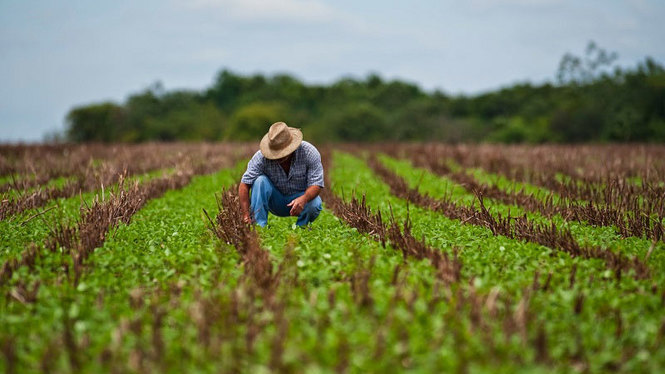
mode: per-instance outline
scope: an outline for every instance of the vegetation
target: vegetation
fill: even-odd
[[[528,146],[405,144],[321,147],[327,187],[323,190],[324,210],[310,228],[295,228],[294,219],[272,217],[266,229],[243,224],[237,198],[237,183],[253,150],[241,144],[180,144],[27,146],[0,148],[3,181],[2,204],[22,204],[13,198],[60,186],[57,179],[92,174],[111,184],[91,188],[77,196],[44,196],[42,205],[6,211],[0,222],[0,369],[9,372],[396,372],[662,372],[665,367],[665,239],[663,235],[665,154],[664,146]],[[125,179],[124,161],[145,157]],[[52,168],[41,168],[38,156],[51,163]],[[67,166],[77,160],[89,160],[79,167]],[[165,156],[148,159],[158,149]]]
[[[342,141],[391,141],[420,140],[454,142],[470,142],[485,141],[515,143],[569,142],[665,142],[665,68],[649,57],[635,67],[628,68],[612,67],[617,56],[590,43],[583,58],[568,54],[562,58],[555,83],[534,84],[524,83],[473,96],[452,96],[439,91],[426,92],[416,85],[399,80],[387,81],[372,73],[364,79],[345,78],[327,86],[306,84],[287,74],[242,76],[227,70],[221,70],[210,87],[200,92],[190,91],[165,92],[159,83],[140,93],[132,95],[122,104],[106,102],[73,108],[67,116],[67,140],[74,141],[127,142],[189,140],[254,140],[263,135],[270,123],[283,119],[291,125],[305,129],[310,139],[319,142]]]

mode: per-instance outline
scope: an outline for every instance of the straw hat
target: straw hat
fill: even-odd
[[[267,134],[262,139],[260,143],[260,150],[264,157],[271,159],[278,159],[287,156],[296,150],[301,144],[303,137],[302,133],[300,129],[289,127],[283,122],[277,122],[272,124]]]

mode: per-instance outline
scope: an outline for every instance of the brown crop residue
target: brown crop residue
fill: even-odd
[[[639,237],[659,241],[665,240],[665,188],[662,184],[665,171],[665,164],[660,157],[665,151],[661,146],[639,146],[633,147],[617,146],[508,146],[424,144],[417,145],[393,144],[373,146],[370,150],[409,159],[417,166],[427,168],[460,184],[470,191],[480,191],[484,197],[495,199],[506,204],[513,204],[548,217],[558,214],[564,219],[586,223],[595,226],[611,226],[623,237]],[[506,190],[478,181],[466,172],[470,168],[478,168],[520,182],[530,183],[550,190],[550,195],[537,195],[513,188]],[[451,160],[463,168],[458,171],[452,171],[448,164]],[[352,151],[358,151],[359,147],[348,147]],[[639,179],[639,184],[628,178]]]
[[[373,236],[385,246],[387,238],[398,249],[402,252],[405,258],[410,256],[420,259],[427,258],[435,268],[440,278],[450,282],[459,281],[462,264],[456,254],[451,258],[446,252],[429,247],[423,240],[419,240],[411,235],[411,225],[408,219],[400,225],[392,216],[389,225],[384,223],[380,211],[374,214],[366,204],[364,196],[359,201],[354,195],[348,203],[332,193],[330,188],[326,188],[322,192],[326,207],[330,208],[334,214],[359,231]],[[330,153],[324,153],[323,159],[327,161],[323,170],[329,169]],[[326,185],[330,186],[331,181],[327,180]]]
[[[563,251],[575,257],[592,258],[598,258],[604,260],[607,267],[615,272],[618,277],[628,270],[634,270],[636,278],[641,279],[650,277],[648,266],[636,257],[629,259],[625,255],[595,246],[582,246],[575,239],[568,228],[559,228],[553,223],[549,225],[536,223],[530,220],[526,216],[514,217],[509,216],[504,217],[500,214],[491,214],[485,205],[480,191],[474,191],[480,207],[461,206],[447,197],[436,199],[427,195],[420,194],[418,190],[410,187],[402,178],[386,168],[373,155],[369,160],[369,165],[382,179],[390,188],[393,194],[428,209],[439,212],[452,219],[459,220],[463,223],[486,227],[495,235],[500,235],[516,239],[521,239],[543,245],[553,249]]]
[[[80,193],[108,188],[119,182],[121,176],[132,176],[169,168],[185,170],[194,174],[206,174],[220,165],[220,161],[237,153],[248,154],[249,148],[245,145],[213,144],[150,143],[139,145],[105,145],[97,144],[74,146],[0,146],[0,158],[4,157],[5,166],[4,173],[22,176],[0,186],[0,192],[15,191],[13,195],[0,201],[0,221],[27,210],[41,207],[53,199],[72,197]],[[69,178],[62,186],[48,186],[42,185],[57,176]],[[10,157],[2,152],[16,152],[12,157],[12,163],[6,160]],[[33,191],[28,190],[33,187],[38,187]]]
[[[462,281],[462,264],[455,249],[452,257],[439,249],[430,247],[422,240],[415,239],[411,231],[411,222],[408,217],[401,225],[391,214],[389,224],[384,224],[380,211],[374,213],[367,204],[364,197],[359,200],[354,196],[347,202],[331,192],[331,181],[326,173],[326,189],[323,193],[323,199],[330,210],[350,226],[370,235],[373,239],[385,246],[389,245],[401,251],[404,261],[411,259],[428,259],[445,289],[437,287],[427,303],[429,309],[433,310],[438,303],[445,303],[450,306],[441,318],[449,324],[449,328],[461,358],[468,349],[468,334],[479,334],[494,358],[500,356],[500,349],[497,345],[496,337],[492,335],[490,326],[499,326],[506,340],[516,335],[526,344],[531,344],[537,349],[539,362],[547,363],[551,359],[547,344],[549,337],[541,328],[536,335],[530,332],[538,326],[536,315],[530,310],[531,295],[535,292],[547,292],[551,273],[544,287],[540,285],[537,272],[531,286],[523,291],[523,295],[516,299],[503,295],[495,288],[488,294],[479,293],[474,286],[474,276],[470,275],[469,283]],[[396,266],[392,283],[396,286],[395,295],[391,302],[391,307],[402,302],[412,309],[419,297],[418,292],[406,287],[405,278],[400,266]],[[371,296],[367,286],[367,276],[361,274],[354,282],[354,294],[358,294],[359,303],[371,303]],[[384,344],[385,330],[380,329],[377,334],[375,357],[380,357],[387,349]],[[443,206],[441,202],[430,201],[427,197],[407,190],[411,201],[429,201],[436,206]],[[331,163],[330,150],[325,150],[322,154],[325,170],[329,170]],[[461,318],[467,319],[471,322],[467,328],[459,324]],[[409,357],[402,357],[403,367],[408,367]],[[388,314],[386,324],[391,325],[392,313]],[[408,335],[403,330],[403,340],[408,341]],[[436,346],[439,342],[435,339],[432,344]]]
[[[260,246],[258,235],[252,225],[244,223],[237,193],[237,185],[224,191],[218,199],[219,212],[212,230],[218,238],[231,245],[237,250],[242,259],[245,269],[246,276],[267,293],[271,293],[278,283],[278,273],[274,272],[270,257],[269,252]]]
[[[73,282],[77,285],[85,267],[85,262],[95,249],[102,246],[109,232],[122,223],[129,224],[133,215],[151,199],[159,197],[169,190],[179,189],[188,184],[195,175],[209,173],[234,164],[239,158],[247,155],[246,149],[235,149],[228,146],[225,151],[211,156],[205,163],[191,160],[177,166],[173,173],[152,179],[142,183],[136,181],[127,183],[126,174],[119,174],[117,186],[95,197],[91,204],[82,204],[80,218],[75,224],[56,223],[45,241],[45,247],[52,253],[57,253],[57,249],[61,248],[63,254],[71,257],[71,261],[63,261],[63,267],[68,275],[73,274]],[[0,271],[0,283],[9,280],[16,269],[26,263],[34,262],[34,259],[44,255],[41,251],[33,251],[31,246],[20,255],[21,260],[11,259],[6,261]]]

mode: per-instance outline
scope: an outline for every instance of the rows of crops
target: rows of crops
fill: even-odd
[[[305,229],[295,228],[295,219],[271,219],[266,229],[243,225],[235,190],[253,146],[228,144],[153,144],[132,146],[0,146],[0,351],[0,369],[9,372],[394,372],[398,371],[527,372],[657,372],[665,369],[665,233],[665,147],[648,146],[520,147],[393,144],[368,146],[349,145],[321,149],[325,169],[324,210],[314,224]]]

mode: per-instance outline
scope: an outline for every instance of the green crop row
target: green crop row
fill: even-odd
[[[403,372],[547,372],[590,371],[657,372],[665,366],[665,353],[661,347],[663,295],[654,283],[662,281],[662,257],[655,252],[650,261],[654,274],[650,280],[636,280],[627,273],[618,281],[601,260],[576,258],[551,248],[494,235],[487,229],[462,223],[395,197],[362,159],[336,152],[330,173],[333,192],[339,196],[364,195],[372,209],[380,209],[385,220],[410,221],[413,236],[451,255],[456,251],[462,263],[462,280],[448,284],[438,279],[429,261],[407,257],[389,243],[385,246],[346,224],[326,208],[308,229],[294,227],[295,218],[270,218],[269,227],[256,229],[264,249],[268,250],[276,277],[272,295],[259,293],[244,276],[242,256],[212,235],[203,211],[216,212],[215,195],[238,180],[245,164],[211,175],[194,177],[189,185],[150,201],[132,217],[131,224],[118,226],[85,262],[86,269],[76,287],[62,270],[70,258],[53,254],[36,264],[34,271],[17,274],[0,305],[0,344],[13,347],[18,372],[35,372],[46,366],[53,371],[107,372],[112,371],[149,372]],[[383,157],[382,161],[422,192],[437,197],[449,195],[461,204],[476,204],[476,199],[459,185],[398,160]],[[621,240],[603,230],[579,225],[574,234],[592,243],[643,255],[645,242]],[[11,296],[18,286],[30,289],[41,279],[35,301],[20,301]],[[516,208],[487,201],[492,212],[517,214]],[[9,360],[0,360],[0,370],[8,370]],[[544,220],[536,214],[529,214],[529,219]],[[71,209],[71,220],[79,211]]]
[[[239,175],[240,166],[232,170],[226,170],[210,175],[193,177],[191,183],[181,190],[168,191],[160,198],[149,201],[133,218],[130,225],[120,225],[109,237],[102,248],[98,248],[86,262],[87,270],[75,288],[62,271],[62,265],[71,261],[67,256],[48,256],[37,263],[29,275],[27,269],[21,269],[15,278],[28,284],[28,288],[39,282],[36,302],[22,303],[10,297],[3,299],[0,308],[0,321],[5,337],[12,337],[20,361],[28,366],[23,369],[35,370],[53,342],[62,342],[67,326],[62,320],[66,318],[72,321],[74,340],[86,346],[81,352],[81,360],[86,359],[91,363],[97,363],[94,359],[112,339],[112,334],[118,323],[132,314],[128,301],[130,292],[167,288],[170,282],[180,281],[200,287],[214,283],[210,278],[235,261],[233,256],[220,256],[217,250],[218,246],[206,229],[202,208],[211,209],[215,207],[215,192],[232,183]],[[81,201],[68,200],[66,206],[73,220],[78,210],[70,206]],[[58,365],[66,365],[64,354]],[[36,236],[48,232],[32,232]]]
[[[8,259],[18,256],[31,242],[41,245],[50,232],[60,224],[74,223],[80,216],[80,209],[82,205],[90,205],[95,197],[102,198],[102,189],[95,191],[82,193],[74,197],[54,199],[48,202],[45,206],[35,209],[30,209],[0,221],[0,261],[4,262]],[[165,169],[127,178],[126,183],[140,182],[160,176],[166,173],[171,173],[174,169]],[[116,186],[105,186],[105,196],[116,188]]]
[[[494,213],[498,213],[505,217],[509,214],[514,217],[526,215],[531,221],[543,224],[549,224],[554,223],[557,227],[570,229],[577,241],[584,245],[595,245],[632,256],[645,257],[652,244],[652,241],[634,237],[624,238],[618,235],[614,227],[596,227],[575,221],[567,221],[558,214],[551,218],[545,217],[535,212],[527,212],[517,205],[508,205],[489,199],[485,199],[486,206]],[[414,167],[409,161],[393,159],[383,155],[380,160],[393,171],[405,179],[411,188],[418,188],[420,192],[438,198],[451,195],[460,204],[477,206],[477,199],[472,192],[466,190],[445,177],[436,175],[424,169]],[[665,242],[658,242],[655,247],[649,263],[660,269],[665,268]],[[489,179],[497,178],[492,182],[505,190],[509,188],[524,188],[535,187],[522,183],[518,186],[500,176],[486,176],[479,181],[485,182]]]
[[[484,183],[490,185],[495,185],[507,191],[523,191],[527,194],[533,194],[534,196],[543,198],[551,195],[554,203],[556,204],[562,202],[564,199],[555,192],[549,190],[543,187],[524,182],[513,180],[503,175],[491,173],[479,168],[471,168],[465,169],[452,160],[447,160],[447,165],[455,172],[465,172],[471,175],[480,183]]]
[[[197,303],[193,289],[210,294],[231,292],[238,277],[237,257],[221,244],[212,242],[199,208],[213,211],[214,192],[237,177],[237,171],[204,182],[196,181],[181,191],[173,191],[149,203],[135,215],[130,226],[120,226],[109,240],[91,256],[88,262],[89,270],[75,289],[66,282],[55,287],[41,288],[34,309],[14,302],[4,315],[11,321],[10,330],[23,362],[39,363],[68,327],[62,320],[66,317],[74,330],[74,342],[86,342],[77,362],[89,370],[103,369],[96,358],[104,355],[104,350],[114,345],[113,335],[122,329],[123,321],[150,320],[153,311],[147,307],[138,309],[131,305],[132,294],[145,292],[147,305],[161,301],[152,288],[167,288],[176,281],[183,290],[175,308],[167,312],[164,333],[166,351],[176,355],[172,361],[174,371],[210,366],[193,330],[190,309]],[[391,308],[386,304],[392,299],[391,279],[402,258],[398,251],[387,249],[343,224],[326,210],[311,230],[294,230],[288,220],[274,220],[270,229],[261,231],[265,247],[272,249],[275,265],[283,261],[284,247],[292,246],[300,286],[282,290],[284,302],[288,303],[289,337],[285,349],[293,355],[285,354],[284,365],[297,365],[304,356],[312,369],[334,366],[340,359],[340,350],[349,344],[348,365],[389,369],[399,362],[374,363],[370,354],[376,331],[386,317],[405,307]],[[371,256],[376,258],[372,267],[372,297],[376,302],[376,312],[357,305],[349,277],[368,266]],[[247,367],[258,369],[267,364],[273,334],[268,329],[258,338],[253,354],[241,354]],[[403,279],[409,283],[431,285],[432,276],[426,263],[414,262],[402,267]],[[149,331],[121,342],[116,354],[129,356],[148,339]],[[384,327],[387,343],[391,346],[403,338]],[[57,367],[68,367],[66,355],[62,354],[53,364]],[[405,316],[396,316],[392,326],[406,325]],[[421,355],[430,356],[424,344],[418,349]],[[328,326],[322,332],[312,331],[314,325]],[[329,305],[331,292],[338,301],[334,306]],[[34,344],[36,336],[43,337],[41,344]],[[426,319],[425,311],[421,311],[419,319]],[[222,363],[231,361],[230,357],[222,357]],[[322,236],[336,240],[320,241]],[[409,351],[403,342],[400,350]],[[419,340],[421,345],[429,339]]]
[[[67,182],[75,180],[69,177],[58,177],[54,178],[39,186],[32,187],[22,190],[10,189],[7,191],[0,193],[0,199],[15,199],[27,195],[36,191],[41,188],[41,189],[50,188],[61,188],[65,186]],[[4,184],[1,182],[0,180],[0,184]]]
[[[619,358],[627,361],[621,366],[648,369],[653,365],[662,368],[665,352],[654,345],[658,340],[658,330],[663,318],[658,311],[662,306],[661,293],[652,293],[653,280],[639,282],[629,277],[616,281],[604,268],[601,261],[576,258],[541,246],[500,237],[494,237],[488,229],[466,225],[448,219],[436,213],[413,206],[407,207],[406,202],[390,196],[388,187],[377,179],[362,160],[347,155],[337,154],[334,180],[338,181],[336,189],[344,189],[347,195],[353,190],[358,194],[365,194],[369,204],[385,212],[391,211],[402,220],[408,214],[413,222],[413,236],[422,237],[433,246],[445,249],[460,248],[460,257],[464,265],[462,274],[468,279],[473,278],[473,282],[482,292],[489,293],[495,288],[516,298],[533,283],[534,275],[552,274],[549,292],[537,292],[530,296],[534,317],[550,337],[550,350],[553,356],[562,362],[576,355],[581,355],[596,371],[614,365]],[[450,186],[439,178],[411,168],[401,167],[399,171],[412,173],[410,180],[419,183],[420,189],[434,195],[450,193]],[[584,298],[583,308],[576,313],[574,306],[575,299]],[[624,350],[627,346],[636,353],[629,358],[625,358]],[[622,326],[621,334],[616,334],[619,313]],[[570,287],[570,281],[573,268],[577,281]]]

